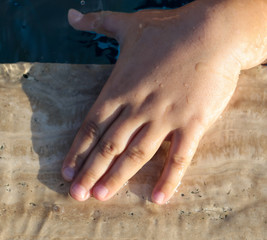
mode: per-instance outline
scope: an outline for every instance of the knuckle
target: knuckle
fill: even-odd
[[[156,93],[153,92],[151,93],[147,96],[146,96],[137,112],[139,114],[143,114],[143,113],[148,111],[149,108],[151,111],[151,104],[154,102],[158,102],[157,99]]]
[[[176,155],[174,154],[171,158],[171,162],[173,166],[174,167],[178,169],[181,169],[187,167],[188,163],[188,160],[184,157],[179,156],[181,155]]]
[[[166,180],[165,184],[164,182],[165,189],[168,189],[169,193],[170,192],[177,188],[177,184],[176,183],[169,180]]]
[[[99,136],[99,127],[94,122],[90,121],[86,122],[85,122],[82,127],[82,130],[85,135],[92,139],[97,139]]]
[[[110,186],[115,187],[121,186],[122,184],[123,177],[119,174],[117,172],[116,175],[113,175],[109,176],[109,177],[106,183]]]
[[[100,154],[105,157],[115,156],[117,152],[117,149],[116,144],[112,143],[114,142],[109,141],[101,140],[98,145]]]
[[[85,160],[86,156],[83,154],[78,154],[74,155],[73,159],[74,161],[77,165],[81,165],[84,160]]]
[[[145,158],[145,153],[141,148],[137,147],[135,147],[128,149],[126,152],[126,157],[129,158],[129,159],[137,164],[143,163],[143,162]]]
[[[88,171],[84,172],[83,176],[81,177],[88,183],[94,183],[98,181],[99,177],[99,175],[95,172],[91,170],[92,171]]]
[[[189,125],[194,127],[195,128],[200,129],[204,129],[205,127],[206,125],[207,127],[207,119],[205,114],[203,110],[203,113],[200,113],[191,117],[190,122],[189,120]]]

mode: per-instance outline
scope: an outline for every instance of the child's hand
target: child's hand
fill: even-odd
[[[163,172],[152,194],[152,200],[157,203],[162,204],[170,199],[181,180],[197,148],[199,142],[208,127],[215,121],[225,108],[235,90],[240,70],[257,65],[267,57],[262,55],[266,49],[262,47],[264,40],[266,45],[266,34],[257,40],[257,49],[250,49],[260,27],[256,26],[249,34],[244,30],[246,22],[237,19],[246,16],[240,3],[241,9],[235,9],[234,1],[213,1],[197,1],[182,8],[173,10],[149,10],[130,14],[106,12],[92,13],[81,15],[76,10],[69,10],[69,23],[78,30],[95,31],[116,38],[121,45],[121,54],[111,75],[98,98],[88,114],[64,162],[62,170],[64,178],[69,181],[73,181],[70,191],[72,197],[80,201],[86,200],[91,195],[100,200],[110,199],[123,185],[130,178],[147,162],[152,158],[166,137],[170,137],[171,145]],[[257,22],[250,22],[249,29]]]

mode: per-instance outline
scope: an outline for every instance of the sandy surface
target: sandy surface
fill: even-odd
[[[20,63],[0,65],[0,239],[8,240],[55,239],[161,239],[219,239],[267,239],[267,215],[266,210],[267,190],[267,67],[260,66],[242,73],[236,92],[228,108],[204,137],[179,190],[167,205],[158,206],[150,202],[151,191],[160,173],[168,145],[164,145],[147,165],[112,199],[104,203],[91,199],[84,203],[78,203],[68,196],[68,184],[63,181],[60,174],[60,165],[83,118],[94,101],[113,66],[41,64]]]

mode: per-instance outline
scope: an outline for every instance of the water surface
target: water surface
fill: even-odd
[[[85,13],[94,11],[105,10],[131,12],[146,8],[177,8],[189,2],[184,0],[129,0],[125,1],[121,0],[85,0],[81,5],[81,0],[0,0],[0,63],[11,63],[20,61],[33,62],[84,63],[114,63],[118,54],[118,45],[116,41],[93,33],[75,31],[69,25],[67,21],[67,13],[69,8],[75,8]]]

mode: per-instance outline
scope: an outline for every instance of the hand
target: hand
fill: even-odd
[[[72,197],[79,201],[84,201],[92,195],[97,199],[104,201],[110,199],[144,164],[150,160],[167,136],[171,141],[171,145],[162,174],[155,187],[152,194],[152,200],[158,204],[162,204],[168,201],[174,193],[182,178],[197,148],[199,141],[209,126],[215,121],[225,108],[235,90],[239,74],[241,69],[260,63],[260,57],[252,55],[241,61],[244,48],[251,38],[244,40],[244,35],[235,33],[237,25],[228,23],[224,14],[232,16],[226,1],[196,1],[179,9],[171,10],[152,10],[142,11],[130,14],[107,12],[90,13],[83,15],[74,10],[69,10],[69,23],[78,30],[95,31],[117,39],[121,47],[121,53],[112,73],[82,125],[63,164],[62,173],[65,179],[72,182],[70,193]]]

